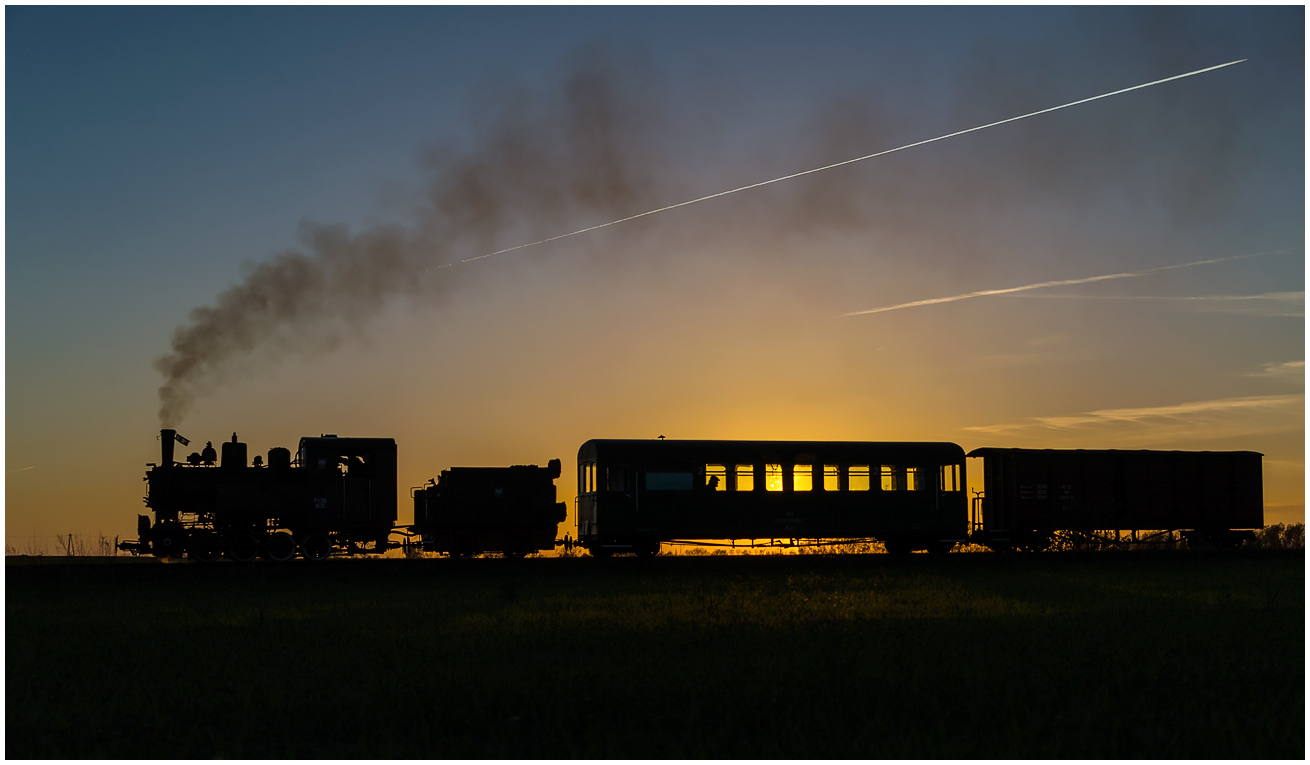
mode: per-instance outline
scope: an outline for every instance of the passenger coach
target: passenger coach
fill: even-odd
[[[966,538],[969,523],[963,450],[954,443],[900,442],[677,441],[673,440],[588,440],[578,453],[578,541],[594,555],[604,556],[619,550],[654,555],[661,542],[689,540],[814,540],[869,539],[882,541],[890,552],[928,551],[945,552]]]

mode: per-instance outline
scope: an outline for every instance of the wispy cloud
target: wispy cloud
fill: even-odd
[[[1114,301],[1158,301],[1178,304],[1191,310],[1248,314],[1270,316],[1303,317],[1305,292],[1278,292],[1249,295],[1165,296],[1140,296],[1086,295],[1067,293],[1015,294],[1009,297],[1032,299],[1091,300]]]
[[[21,468],[9,470],[8,472],[11,473],[21,472],[29,470],[35,469],[35,465]]]
[[[1262,433],[1304,426],[1304,393],[1292,394],[1225,398],[1151,407],[1102,409],[1073,415],[1038,417],[1015,423],[964,427],[966,431],[999,435],[1042,432],[1048,436],[1061,434],[1092,435],[1123,441],[1161,441],[1183,437],[1196,439]]]
[[[1048,281],[1001,289],[983,290],[951,296],[927,299],[894,305],[845,313],[841,317],[848,317],[958,301],[973,298],[1008,294],[1052,287],[1076,285],[1111,280],[1139,277],[1167,271],[1251,258],[1274,254],[1284,254],[1297,251],[1303,248],[1296,247],[1285,249],[1231,256],[1220,258],[1163,266],[1137,271],[1094,276],[1075,279]]]
[[[1248,373],[1248,376],[1265,377],[1277,377],[1295,375],[1304,375],[1305,360],[1296,360],[1298,361],[1280,362],[1271,362],[1264,364],[1261,371]]]

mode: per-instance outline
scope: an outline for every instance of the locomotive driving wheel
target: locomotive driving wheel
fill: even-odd
[[[227,550],[228,555],[235,561],[243,563],[252,561],[258,555],[260,548],[259,540],[253,534],[245,533],[235,535],[229,539]]]
[[[199,532],[194,535],[188,547],[187,556],[200,562],[209,563],[216,561],[221,556],[222,550],[221,541],[214,532]]]

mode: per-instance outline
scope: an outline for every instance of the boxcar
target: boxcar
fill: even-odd
[[[1180,531],[1187,537],[1230,546],[1252,536],[1250,530],[1263,526],[1262,454],[1248,451],[1208,452],[1129,450],[1076,450],[977,448],[967,455],[983,459],[983,494],[976,501],[971,520],[972,538],[991,547],[1045,547],[1053,531]]]
[[[876,539],[894,553],[919,549],[944,552],[966,538],[968,522],[963,450],[953,443],[619,440],[590,440],[579,449],[578,541],[596,556],[623,550],[652,555],[662,542],[679,540],[814,539]]]
[[[457,556],[500,551],[512,557],[521,557],[532,552],[554,549],[558,523],[566,519],[567,505],[556,501],[555,479],[561,475],[561,461],[554,458],[545,468],[534,465],[503,467],[455,467],[444,471],[426,485],[413,491],[415,524],[409,529],[420,536],[422,549]]]

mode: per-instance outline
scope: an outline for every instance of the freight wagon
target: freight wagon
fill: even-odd
[[[970,537],[995,549],[1043,549],[1056,531],[1129,533],[1134,539],[1143,532],[1176,531],[1189,540],[1230,547],[1254,536],[1251,530],[1263,527],[1262,454],[1248,451],[1210,452],[1127,450],[1072,450],[981,448],[969,452],[968,457],[982,459],[983,491],[971,507]]]

